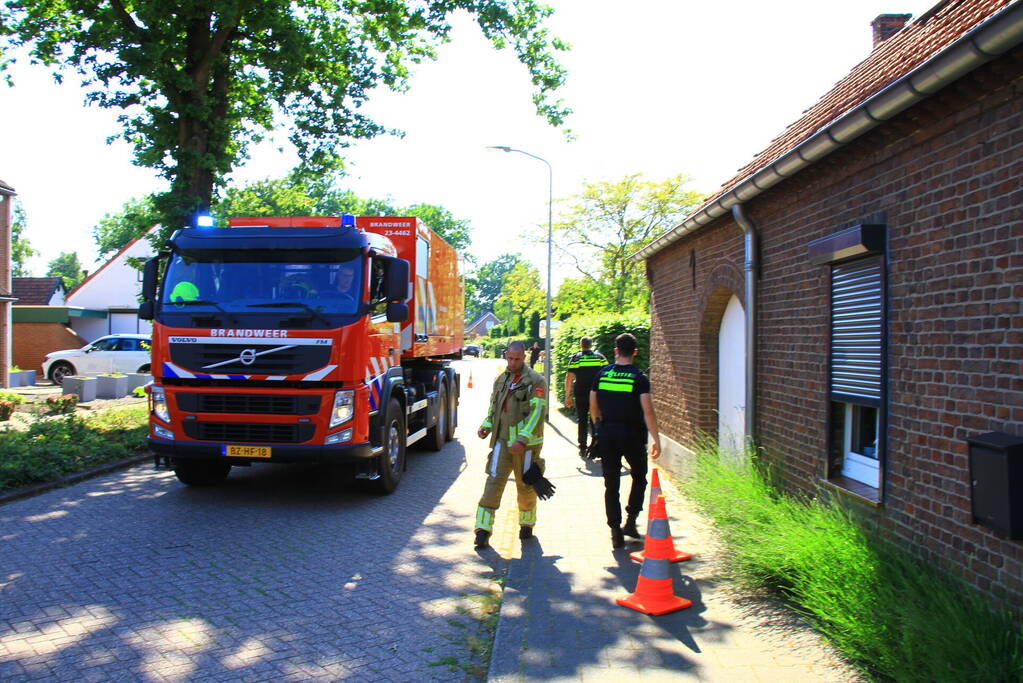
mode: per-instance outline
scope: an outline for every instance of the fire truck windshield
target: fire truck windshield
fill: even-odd
[[[360,250],[346,249],[332,254],[346,258],[323,261],[325,255],[306,251],[296,255],[285,251],[273,252],[279,260],[240,260],[245,254],[234,254],[227,258],[213,258],[203,253],[173,254],[167,267],[161,302],[163,314],[186,313],[190,316],[230,314],[240,316],[246,314],[283,317],[299,315],[326,322],[337,316],[359,315],[364,297],[362,256]]]

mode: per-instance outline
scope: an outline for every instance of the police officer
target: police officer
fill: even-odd
[[[525,365],[525,345],[521,342],[512,342],[505,351],[506,371],[498,375],[494,383],[487,417],[477,432],[481,439],[490,437],[491,452],[487,462],[487,478],[477,512],[475,528],[475,547],[479,549],[487,547],[493,528],[494,519],[510,474],[514,472],[518,495],[520,539],[531,539],[536,521],[536,498],[547,499],[554,493],[554,486],[542,476],[546,464],[540,456],[547,409],[547,386],[543,376]]]
[[[647,376],[632,364],[636,354],[636,341],[632,334],[624,333],[617,337],[615,343],[615,363],[598,370],[590,396],[590,409],[595,423],[605,485],[605,506],[607,522],[611,529],[612,545],[616,549],[624,546],[624,535],[641,538],[635,523],[642,508],[645,493],[647,468],[646,451],[647,433],[652,437],[651,457],[656,460],[660,455],[659,433],[650,395],[650,385]],[[626,509],[628,516],[625,524],[621,529],[621,510],[619,494],[622,460],[623,456],[631,469],[632,482]]]
[[[586,458],[587,444],[590,420],[590,407],[589,394],[598,370],[607,364],[606,358],[599,352],[592,350],[592,339],[586,335],[579,340],[581,350],[570,358],[565,379],[565,404],[568,409],[575,403],[578,421],[577,438],[580,458]]]

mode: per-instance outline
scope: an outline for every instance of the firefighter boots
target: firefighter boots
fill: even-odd
[[[489,547],[489,538],[492,533],[484,529],[477,529],[475,533],[474,549],[483,549]]]

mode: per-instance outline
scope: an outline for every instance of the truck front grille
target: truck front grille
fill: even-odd
[[[287,348],[287,339],[282,339],[280,345],[232,344],[169,343],[170,356],[173,363],[191,372],[206,375],[292,375],[312,372],[327,365],[330,359],[331,346],[303,345]],[[246,359],[251,360],[250,364],[242,364],[243,351]],[[255,352],[264,352],[253,357]]]
[[[184,425],[185,435],[198,440],[231,443],[302,443],[312,439],[315,429],[314,425],[264,424],[238,423],[225,423],[186,421]]]
[[[206,393],[188,393],[182,392],[175,394],[178,408],[184,412],[201,413],[268,414],[291,415],[308,415],[315,414],[320,410],[320,396],[274,395],[270,394],[264,395]]]

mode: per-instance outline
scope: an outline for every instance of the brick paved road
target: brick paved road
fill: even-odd
[[[0,681],[356,680],[361,681],[462,680],[473,661],[468,642],[481,631],[471,614],[505,562],[498,557],[489,566],[471,551],[472,523],[482,475],[483,446],[473,433],[485,401],[464,396],[458,438],[437,454],[415,450],[400,489],[391,496],[378,497],[345,490],[316,470],[262,466],[235,469],[225,486],[212,489],[186,488],[168,473],[141,466],[0,507]],[[480,365],[474,382],[477,392],[488,383]],[[468,360],[461,371],[466,384]]]

